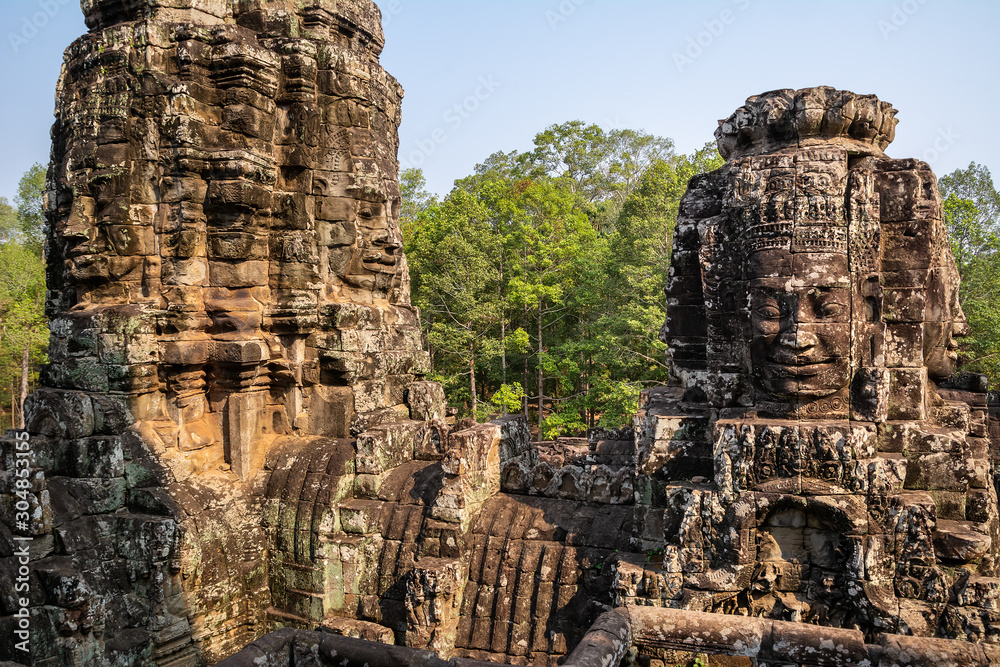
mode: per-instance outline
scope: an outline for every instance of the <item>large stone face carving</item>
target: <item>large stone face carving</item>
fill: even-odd
[[[923,418],[922,404],[928,379],[944,380],[955,371],[955,336],[965,333],[964,317],[957,301],[958,278],[941,219],[941,204],[933,174],[923,163],[887,159],[883,152],[894,136],[896,111],[878,99],[830,89],[811,89],[797,93],[782,91],[752,98],[716,132],[728,166],[691,187],[681,214],[700,225],[682,225],[669,295],[673,303],[661,336],[671,345],[675,370],[682,384],[696,392],[708,391],[715,407],[756,407],[765,415],[878,420],[887,411]]]
[[[298,432],[348,438],[354,418],[358,429],[396,416],[376,414],[401,404],[405,387],[427,367],[408,302],[407,274],[394,215],[399,203],[395,158],[401,89],[376,63],[382,40],[377,9],[369,1],[342,7],[327,3],[197,3],[155,2],[89,2],[83,6],[93,33],[73,47],[61,84],[50,207],[54,233],[50,246],[51,314],[86,313],[131,303],[147,312],[156,329],[154,357],[162,366],[158,378],[147,376],[148,385],[162,381],[162,402],[147,401],[148,418],[174,422],[181,449],[199,450],[210,443],[225,443],[227,460],[245,481],[260,469],[265,446],[249,444],[262,432],[273,438]],[[400,350],[391,360],[370,355],[385,350]]]
[[[784,248],[756,251],[748,259],[747,286],[750,315],[750,361],[757,387],[766,396],[786,400],[823,398],[840,392],[848,386],[850,374],[850,289],[846,254],[822,253],[805,253],[794,255]]]
[[[716,133],[726,167],[694,180],[681,205],[663,338],[670,346],[678,392],[647,393],[645,448],[678,469],[702,476],[705,483],[653,482],[665,499],[666,570],[682,575],[682,606],[703,610],[735,612],[881,632],[962,635],[992,638],[992,616],[956,603],[973,580],[996,574],[998,546],[997,499],[984,395],[937,387],[955,373],[958,337],[968,331],[958,300],[958,277],[946,234],[936,180],[926,163],[884,156],[895,130],[895,109],[873,97],[823,88],[772,92],[749,99]],[[709,439],[684,444],[696,424]]]

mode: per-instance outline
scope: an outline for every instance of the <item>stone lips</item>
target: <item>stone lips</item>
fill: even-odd
[[[763,154],[786,147],[803,147],[822,144],[842,146],[852,153],[863,155],[881,155],[894,138],[897,112],[891,105],[871,95],[860,95],[827,87],[798,90],[777,90],[748,98],[747,103],[727,119],[720,121],[716,134],[720,153],[727,159]]]

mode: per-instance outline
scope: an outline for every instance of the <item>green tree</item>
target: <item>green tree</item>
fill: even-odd
[[[490,400],[492,404],[503,411],[504,415],[512,412],[516,412],[522,409],[525,394],[521,384],[516,382],[511,385],[503,384]]]
[[[2,389],[10,391],[12,411],[12,416],[20,416],[23,400],[40,363],[44,361],[44,353],[48,339],[47,321],[44,314],[45,280],[44,264],[30,249],[15,242],[0,244],[0,376],[3,382]],[[15,420],[17,426],[24,425]]]
[[[480,354],[491,351],[490,336],[502,316],[501,271],[497,264],[499,242],[479,202],[467,192],[456,190],[444,203],[430,205],[409,223],[406,250],[411,269],[414,300],[423,309],[428,344],[439,373],[438,378],[449,389],[467,397],[472,418],[478,417],[477,359]],[[468,376],[467,392],[457,383],[461,376]]]
[[[420,214],[437,203],[436,197],[426,189],[426,179],[421,169],[411,168],[403,171],[400,176],[401,205],[399,215],[400,226],[404,230],[418,218]]]
[[[0,394],[10,409],[12,426],[23,426],[23,403],[40,366],[44,362],[48,339],[47,321],[44,312],[45,288],[45,267],[42,255],[44,232],[42,208],[45,179],[45,168],[37,164],[27,171],[20,181],[14,206],[0,197]]]
[[[21,237],[20,222],[16,210],[5,197],[0,197],[0,243],[6,243],[14,241],[19,241]]]
[[[485,160],[440,203],[430,201],[419,172],[409,173],[403,183],[404,237],[411,270],[414,303],[424,311],[424,327],[437,378],[444,383],[451,401],[478,410],[486,401],[495,408],[509,410],[518,397],[524,412],[536,418],[543,438],[580,432],[593,425],[620,426],[629,423],[637,407],[640,388],[667,380],[664,348],[656,337],[666,311],[663,294],[678,203],[691,176],[721,165],[717,152],[708,147],[690,156],[674,154],[672,141],[632,130],[610,130],[577,121],[551,127],[535,137],[535,149],[529,153],[497,152]]]
[[[557,400],[564,397],[579,374],[579,365],[575,355],[567,355],[559,343],[573,337],[567,330],[577,321],[581,303],[587,300],[588,287],[587,276],[593,272],[604,255],[603,244],[586,217],[577,207],[574,195],[561,180],[540,179],[525,186],[519,202],[522,214],[517,228],[511,238],[513,243],[514,273],[509,288],[513,305],[522,309],[524,331],[528,332],[534,350],[539,426],[544,425],[546,399]],[[559,379],[551,394],[547,394],[546,378]]]
[[[43,200],[46,178],[46,166],[36,163],[24,174],[19,182],[17,194],[15,200],[17,224],[16,226],[20,243],[41,258],[43,252],[44,240]]]
[[[578,206],[587,213],[599,234],[609,231],[622,206],[647,170],[658,161],[671,159],[675,154],[672,140],[629,129],[605,130],[596,125],[588,125],[581,121],[572,122],[551,126],[536,136],[534,151],[521,157],[522,162],[537,175],[543,174],[551,178],[564,179],[569,187],[578,197]]]
[[[673,232],[676,226],[680,200],[692,176],[721,167],[723,161],[712,144],[689,156],[682,155],[656,161],[644,173],[625,202],[608,239],[608,250],[601,275],[593,282],[599,294],[588,307],[585,319],[581,323],[581,346],[586,348],[589,372],[587,381],[589,425],[620,426],[628,423],[642,386],[661,384],[667,380],[666,348],[658,339],[657,334],[665,316],[666,304],[663,290],[668,278]]]

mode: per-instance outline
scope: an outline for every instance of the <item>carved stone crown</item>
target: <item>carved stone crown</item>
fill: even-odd
[[[721,121],[715,134],[721,154],[726,160],[776,151],[785,148],[801,148],[813,145],[830,144],[841,145],[853,154],[882,156],[895,135],[897,111],[889,104],[872,95],[860,95],[827,87],[798,90],[779,90],[752,97],[728,119]]]
[[[772,249],[782,249],[794,252],[829,253],[848,254],[848,226],[844,224],[820,224],[804,225],[791,222],[777,222],[756,225],[745,229],[742,234],[742,244],[744,256],[748,256],[755,252]]]
[[[376,53],[380,53],[384,45],[381,13],[374,0],[86,0],[80,0],[89,30],[101,30],[123,23],[153,19],[166,23],[174,22],[179,23],[192,22],[201,25],[210,25],[236,22],[261,34],[275,33],[282,34],[288,31],[289,17],[300,16],[305,24],[301,27],[314,29],[318,26],[330,26],[348,36],[360,35],[365,42],[373,45]],[[293,32],[301,34],[302,30],[297,26]]]

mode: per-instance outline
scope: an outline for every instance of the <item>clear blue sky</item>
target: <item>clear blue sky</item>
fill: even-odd
[[[1000,130],[991,122],[1000,106],[1000,86],[995,75],[1000,64],[1000,1],[979,0],[381,0],[388,40],[382,63],[405,87],[400,160],[424,168],[431,189],[442,195],[493,151],[530,149],[533,136],[550,124],[579,119],[610,127],[634,128],[675,139],[679,150],[690,151],[711,140],[718,119],[726,117],[750,95],[774,89],[830,85],[860,93],[873,93],[898,107],[900,123],[890,156],[927,158],[940,176],[976,160],[1000,175]],[[47,161],[54,90],[64,48],[85,30],[77,0],[4,0],[0,5],[0,38],[3,134],[0,196],[13,197],[19,175],[33,163]],[[45,24],[15,52],[10,35],[25,36],[25,18]],[[56,9],[43,23],[37,16],[47,7]]]

